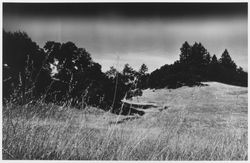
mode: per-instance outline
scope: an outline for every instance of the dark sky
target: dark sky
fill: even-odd
[[[81,16],[90,17],[102,16],[106,14],[113,14],[125,17],[132,18],[158,17],[164,17],[162,18],[171,17],[187,17],[222,16],[237,15],[242,16],[246,16],[247,8],[246,3],[182,3],[81,3],[83,4],[75,3],[42,3],[38,4],[34,3],[4,3],[4,14],[18,14],[29,16],[49,16],[76,16],[83,17]]]
[[[69,41],[73,41],[77,46],[86,48],[92,54],[92,58],[101,64],[104,71],[113,65],[117,65],[117,57],[119,56],[119,64],[122,68],[126,62],[137,69],[142,63],[146,63],[151,71],[167,63],[172,63],[179,58],[179,50],[182,44],[187,40],[191,45],[195,42],[201,42],[208,50],[212,54],[216,54],[219,58],[226,47],[235,62],[247,71],[247,3],[104,3],[80,3],[66,3],[62,4],[56,3],[31,4],[25,3],[3,3],[3,26],[5,30],[15,31],[19,30],[27,32],[30,37],[42,47],[46,41],[51,40],[63,42]]]

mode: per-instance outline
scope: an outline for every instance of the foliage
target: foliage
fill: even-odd
[[[20,97],[20,101],[25,104],[26,98],[31,98],[35,93],[32,88],[37,84],[37,79],[39,75],[45,73],[46,70],[42,70],[43,62],[46,59],[43,49],[39,48],[39,46],[29,38],[27,34],[23,32],[16,32],[12,33],[3,31],[3,89],[3,97],[10,98],[12,94],[16,91],[17,97]],[[45,80],[42,82],[46,82]]]
[[[138,74],[138,80],[137,87],[141,89],[149,88],[148,87],[148,80],[149,74],[147,73],[148,71],[148,67],[143,63],[140,68],[138,72],[139,76]]]
[[[180,49],[181,53],[180,54],[180,59],[171,65],[165,65],[158,69],[152,72],[149,77],[149,88],[161,88],[165,87],[172,88],[177,88],[184,85],[192,86],[195,85],[199,85],[201,81],[215,81],[242,86],[247,86],[247,73],[241,68],[237,68],[237,66],[231,58],[227,50],[224,51],[220,59],[218,61],[216,55],[213,55],[212,58],[206,48],[200,43],[195,43],[191,47],[188,42],[184,42],[184,43]]]
[[[48,103],[52,102],[61,105],[72,105],[82,109],[87,105],[97,106],[107,110],[114,104],[113,107],[119,107],[120,100],[124,97],[126,90],[128,90],[124,83],[125,78],[121,77],[118,85],[117,96],[118,97],[114,98],[115,86],[116,82],[104,74],[101,70],[101,65],[93,61],[89,53],[85,49],[77,47],[74,43],[70,42],[62,43],[51,41],[47,41],[43,49],[31,40],[26,33],[18,32],[12,33],[3,31],[3,61],[3,72],[4,76],[3,81],[4,93],[3,97],[4,101],[15,100],[24,104],[40,98],[44,99]]]
[[[51,102],[60,105],[71,105],[80,108],[84,108],[88,105],[96,106],[106,110],[111,110],[114,112],[119,112],[121,105],[121,99],[125,98],[128,99],[142,94],[142,89],[151,88],[177,88],[184,85],[192,86],[199,85],[201,81],[217,81],[236,85],[247,86],[247,74],[240,66],[239,69],[230,56],[228,50],[224,51],[220,59],[217,59],[216,55],[211,56],[205,47],[200,43],[195,43],[191,46],[188,42],[185,42],[180,49],[180,59],[173,64],[169,65],[165,65],[149,74],[147,65],[142,64],[138,71],[134,70],[129,64],[125,64],[123,70],[120,72],[113,67],[104,74],[101,70],[101,65],[93,61],[90,54],[86,49],[77,47],[73,42],[60,43],[48,40],[42,49],[34,42],[29,37],[25,32],[14,32],[14,33],[3,31],[3,94],[4,102],[9,101],[25,104],[32,101],[42,98],[45,102]]]

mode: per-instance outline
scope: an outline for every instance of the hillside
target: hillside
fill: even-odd
[[[143,96],[133,98],[133,101],[141,102],[155,103],[160,107],[144,109],[145,113],[143,116],[119,116],[91,107],[85,110],[79,110],[66,107],[59,107],[54,105],[40,104],[36,106],[28,106],[19,108],[11,106],[3,107],[3,159],[71,159],[114,160],[247,160],[248,155],[247,150],[248,146],[247,142],[248,92],[247,88],[228,85],[215,82],[206,82],[207,86],[183,87],[176,89],[143,90]]]

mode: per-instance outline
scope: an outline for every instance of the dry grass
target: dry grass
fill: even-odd
[[[236,87],[215,83],[207,83],[211,86],[203,87],[184,87],[174,90],[158,90],[154,91],[148,90],[144,91],[144,96],[137,99],[142,101],[155,102],[161,105],[167,105],[169,109],[161,111],[149,112],[139,118],[119,116],[104,112],[94,108],[88,108],[84,111],[66,107],[60,107],[50,104],[44,104],[40,103],[35,106],[25,106],[19,107],[9,105],[3,108],[3,159],[18,159],[75,160],[247,160],[248,155],[247,128],[247,88]]]

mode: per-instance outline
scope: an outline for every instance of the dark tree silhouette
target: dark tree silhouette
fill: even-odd
[[[38,76],[40,73],[43,63],[45,59],[44,50],[40,49],[38,45],[30,39],[26,33],[22,32],[16,32],[12,33],[3,31],[3,75],[4,79],[3,86],[3,94],[5,98],[9,98],[13,91],[19,87],[21,91],[21,95],[22,103],[26,103],[26,96],[32,96],[34,92],[33,91],[34,85],[37,80]]]
[[[215,54],[214,54],[211,61],[211,64],[214,65],[218,64],[218,60]]]
[[[181,53],[180,54],[180,63],[187,64],[189,64],[190,59],[189,58],[191,55],[191,47],[187,41],[186,40],[180,49]]]
[[[218,81],[219,75],[219,63],[215,54],[214,54],[209,65],[208,66],[208,74],[207,76],[209,80],[214,81]]]
[[[149,74],[146,72],[148,71],[148,67],[143,63],[139,69],[138,73],[138,77],[137,88],[142,89],[144,89],[148,87],[148,83],[149,81],[148,82],[149,78],[148,80]]]
[[[236,70],[237,67],[234,61],[232,60],[230,55],[229,54],[228,50],[226,48],[225,50],[222,54],[220,60],[219,58],[219,63],[224,67],[232,70]]]
[[[185,85],[191,86],[196,85],[200,85],[200,81],[216,81],[231,84],[243,86],[247,86],[247,73],[241,69],[237,69],[237,66],[231,58],[227,50],[224,51],[221,57],[218,62],[216,55],[213,55],[212,60],[209,53],[205,47],[200,43],[195,42],[193,46],[190,46],[186,41],[180,49],[181,53],[180,54],[180,59],[171,65],[165,65],[158,69],[152,72],[149,77],[149,88],[162,88],[166,87],[171,88],[176,88]]]
[[[123,77],[126,85],[135,86],[133,85],[135,81],[136,79],[137,81],[138,74],[129,64],[125,64],[123,69],[122,72]]]
[[[231,58],[231,57],[228,52],[226,48],[225,50],[222,54],[220,59],[219,60],[219,74],[220,72],[219,79],[217,80],[227,83],[233,84],[237,81],[235,81],[238,76],[236,70],[237,70],[237,66]]]
[[[48,41],[42,49],[31,40],[26,33],[18,32],[12,33],[3,31],[3,78],[4,98],[8,99],[20,85],[21,95],[17,95],[16,98],[20,96],[24,103],[29,101],[26,98],[30,89],[33,91],[29,94],[34,100],[44,96],[45,102],[53,102],[60,105],[69,104],[80,108],[84,108],[87,105],[97,106],[103,109],[110,110],[112,106],[112,111],[116,113],[120,112],[121,101],[132,86],[132,81],[137,77],[138,73],[131,67],[127,64],[122,74],[113,68],[111,71],[105,74],[101,70],[101,65],[92,60],[89,53],[84,48],[79,48],[72,42],[61,43],[52,41]],[[115,92],[117,92],[115,98],[114,97]]]
[[[138,72],[139,72],[140,75],[145,75],[147,73],[148,69],[148,67],[143,63],[140,68]]]
[[[45,44],[44,48],[49,59],[48,60],[49,64],[55,66],[56,72],[53,76],[53,84],[49,92],[49,96],[46,99],[62,103],[69,102],[69,99],[71,99],[70,103],[74,105],[80,105],[82,106],[88,104],[97,105],[100,103],[100,99],[103,98],[104,94],[101,82],[105,77],[101,70],[101,66],[97,63],[93,62],[89,53],[85,49],[76,47],[74,43],[70,42],[64,43],[52,42],[50,41]],[[85,99],[82,98],[85,97]]]
[[[105,75],[110,78],[115,78],[116,74],[119,73],[117,69],[113,66],[111,66],[109,70],[105,72]]]
[[[152,88],[177,88],[184,85],[190,86],[199,85],[201,81],[216,81],[243,86],[247,86],[247,78],[248,74],[240,67],[238,68],[226,49],[219,60],[214,54],[212,58],[206,48],[200,43],[196,43],[192,46],[186,41],[180,49],[180,59],[170,65],[165,65],[149,74],[147,73],[148,69],[146,65],[142,64],[139,70],[135,71],[129,64],[125,64],[124,68],[121,73],[112,66],[105,74],[101,70],[101,65],[93,61],[89,53],[83,48],[79,48],[72,42],[61,43],[52,41],[48,41],[42,49],[23,32],[16,32],[12,33],[3,31],[3,98],[9,100],[15,95],[16,99],[20,98],[20,100],[23,104],[33,99],[33,101],[41,97],[47,102],[53,102],[60,105],[64,104],[72,105],[82,109],[87,105],[96,106],[106,110],[110,110],[115,113],[128,113],[121,110],[121,99],[143,94],[141,89]]]

